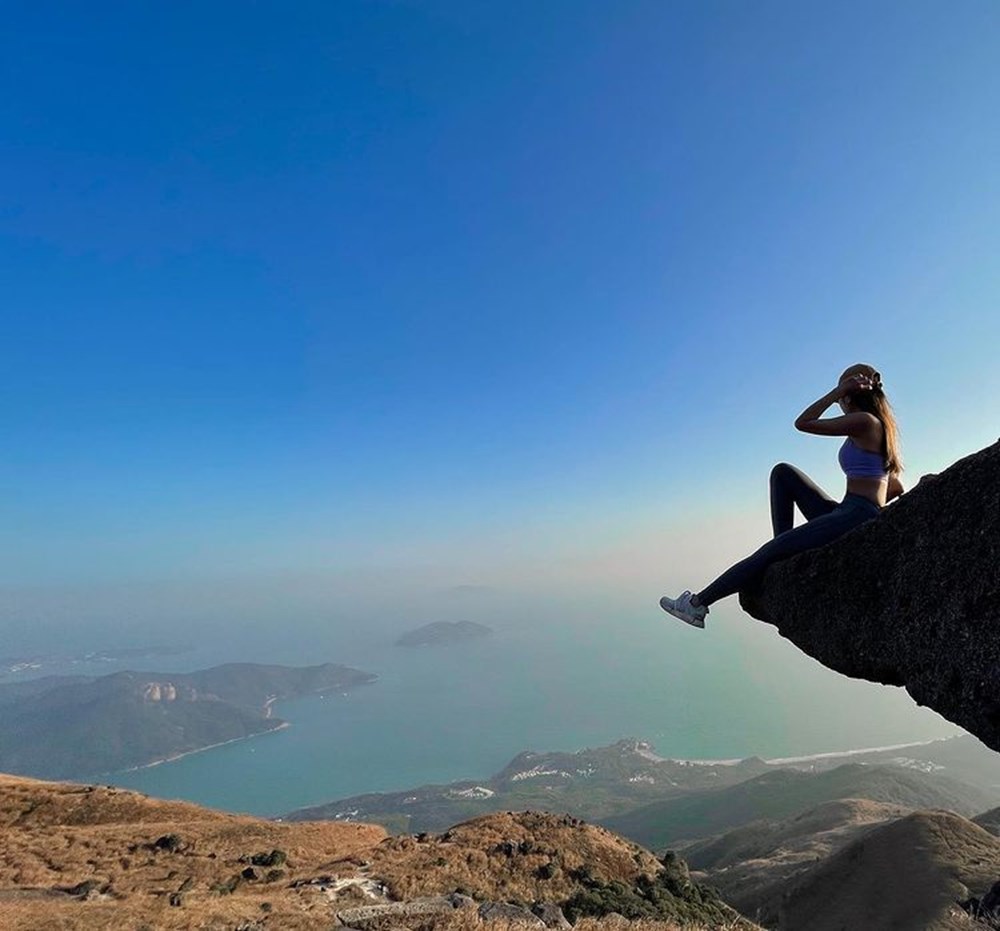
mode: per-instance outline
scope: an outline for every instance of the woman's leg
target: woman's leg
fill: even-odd
[[[756,581],[772,563],[785,559],[795,554],[824,545],[878,514],[863,507],[846,507],[842,505],[826,515],[817,517],[798,527],[785,532],[762,546],[752,555],[735,564],[695,596],[694,604],[707,607],[716,601],[743,589],[750,583]]]
[[[831,512],[838,504],[799,469],[786,463],[780,463],[772,469],[770,476],[770,501],[772,526],[775,537],[792,529],[794,525],[794,507],[796,504],[808,522]]]

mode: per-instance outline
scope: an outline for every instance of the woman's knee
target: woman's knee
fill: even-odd
[[[770,473],[769,481],[772,485],[781,483],[789,477],[797,474],[797,470],[789,464],[784,462],[780,462],[773,467]]]

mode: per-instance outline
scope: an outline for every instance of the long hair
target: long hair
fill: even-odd
[[[887,472],[891,475],[901,473],[904,468],[900,453],[899,430],[892,408],[883,388],[880,374],[873,366],[866,364],[856,364],[845,370],[840,379],[856,374],[864,374],[871,378],[873,384],[871,390],[852,391],[848,396],[852,404],[856,409],[870,413],[879,419],[883,427],[882,452]]]

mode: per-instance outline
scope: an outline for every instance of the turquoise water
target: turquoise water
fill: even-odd
[[[950,735],[957,730],[932,713],[915,707],[903,691],[855,682],[823,669],[763,625],[751,623],[737,611],[717,612],[710,630],[702,633],[664,619],[646,605],[543,603],[535,601],[462,615],[492,625],[496,634],[487,640],[414,650],[392,647],[393,635],[424,622],[424,618],[343,626],[317,620],[293,637],[258,626],[243,630],[237,646],[230,635],[221,636],[184,661],[186,669],[232,660],[298,663],[337,661],[379,674],[379,682],[342,696],[314,697],[278,704],[275,712],[292,727],[146,769],[101,778],[160,797],[181,798],[231,810],[270,815],[352,794],[401,789],[427,783],[489,776],[521,750],[569,750],[608,744],[629,735],[650,740],[662,755],[683,758],[777,757],[883,745]]]

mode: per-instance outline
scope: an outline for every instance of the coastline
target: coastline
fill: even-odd
[[[291,721],[282,721],[276,726],[267,728],[258,732],[238,737],[156,759],[150,762],[113,771],[103,775],[112,776],[116,774],[137,772],[172,762],[213,749],[283,730],[291,726]],[[265,720],[273,720],[273,706],[282,696],[272,695],[266,698],[262,708],[262,713]],[[310,694],[326,697],[329,692],[335,691],[335,687],[315,692]],[[361,684],[370,684],[369,681]]]
[[[318,792],[313,786],[307,794],[298,791],[291,797],[272,798],[265,804],[258,798],[230,797],[231,793],[205,796],[205,783],[194,789],[189,781],[192,771],[188,770],[179,780],[164,766],[165,776],[154,775],[161,764],[178,760],[211,749],[266,734],[268,730],[178,754],[116,772],[100,780],[118,784],[150,795],[183,798],[193,802],[227,810],[251,812],[270,819],[287,812],[328,803],[332,799],[364,794],[392,794],[403,789],[388,787],[373,790],[370,785],[352,786],[343,791],[329,787]],[[949,736],[787,757],[777,757],[767,760],[757,757],[762,762],[777,769],[782,766],[808,768],[810,761],[845,762],[869,755],[903,753],[946,743],[962,738],[962,733]],[[756,758],[752,756],[735,759],[688,759],[661,757],[656,758],[681,766],[700,767],[734,767]],[[454,782],[476,782],[467,776],[424,781],[444,785]],[[651,759],[656,756],[647,743],[642,755]],[[887,758],[862,761],[871,764],[890,762]],[[283,722],[272,730],[278,730],[291,725]],[[196,763],[194,773],[201,774],[201,763]],[[269,762],[271,754],[266,748],[264,752]],[[396,780],[400,780],[401,774],[395,771]],[[269,765],[263,758],[257,762]],[[133,773],[133,782],[127,777]]]
[[[769,765],[792,765],[816,761],[851,757],[927,746],[957,739],[964,735],[958,734],[950,737],[935,738],[896,744],[836,751],[829,751],[799,756],[771,758],[760,758]],[[691,765],[718,766],[736,766],[749,758],[716,759],[683,759],[664,757],[658,757],[658,761],[667,761]]]
[[[247,740],[283,730],[291,726],[290,722],[283,721],[275,727],[265,729],[256,733],[234,738],[175,754],[142,764],[115,771],[105,775],[112,776],[116,774],[141,771],[220,747]]]
[[[769,765],[792,765],[816,761],[851,757],[921,747],[957,739],[963,735],[956,735],[951,737],[937,738],[890,745],[824,752],[800,756],[761,759]],[[114,771],[116,773],[126,773],[144,770],[223,746],[277,732],[291,726],[291,722],[283,721],[276,727],[161,758],[150,762]],[[659,756],[647,750],[643,755],[655,762],[670,762],[694,766],[735,766],[745,762],[747,758],[709,759],[688,759]],[[270,707],[276,699],[272,698],[266,702],[266,716],[270,718]]]
[[[793,764],[821,760],[862,755],[871,753],[888,752],[918,747],[928,746],[932,744],[957,739],[960,735],[956,735],[952,737],[940,738],[876,747],[851,750],[819,753],[805,756],[795,757],[774,758],[766,761],[771,764],[776,765]]]

